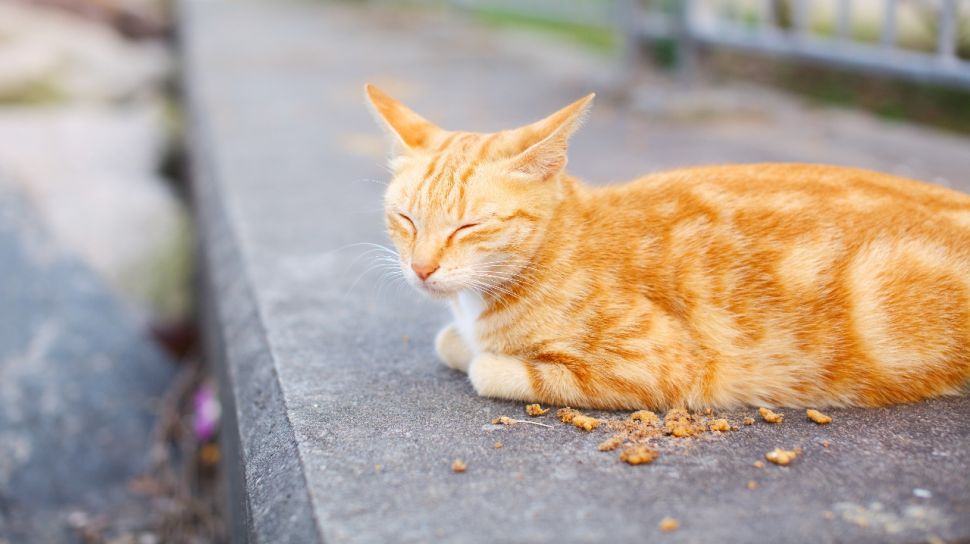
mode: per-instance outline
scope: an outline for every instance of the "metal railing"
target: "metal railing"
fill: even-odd
[[[821,32],[811,24],[812,10],[824,2],[817,0],[673,0],[644,2],[639,0],[451,0],[464,8],[491,8],[567,22],[614,28],[631,45],[647,40],[669,39],[679,44],[679,59],[688,67],[695,52],[704,47],[754,52],[796,59],[946,86],[970,89],[970,60],[958,56],[960,13],[970,14],[970,0],[922,0],[921,7],[934,6],[934,46],[921,50],[905,47],[899,43],[899,16],[904,0],[866,0],[868,6],[882,4],[877,40],[864,41],[854,36],[854,8],[861,0],[830,0],[825,4],[835,4],[831,32]]]

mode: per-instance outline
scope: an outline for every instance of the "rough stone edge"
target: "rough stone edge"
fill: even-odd
[[[215,366],[223,409],[221,444],[224,452],[222,465],[227,483],[230,538],[232,542],[307,543],[324,542],[314,515],[303,465],[276,368],[276,364],[225,199],[213,150],[215,146],[199,91],[193,32],[198,32],[191,14],[193,0],[178,0],[175,7],[178,51],[182,64],[179,84],[186,113],[185,137],[189,168],[192,178],[191,190],[198,232],[197,251],[199,255],[198,285],[201,305],[200,316],[205,354]]]

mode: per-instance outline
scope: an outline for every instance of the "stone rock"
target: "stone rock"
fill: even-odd
[[[156,172],[166,145],[162,107],[153,101],[139,101],[122,107],[76,106],[0,109],[0,171],[7,174],[0,182],[20,186],[58,243],[74,252],[118,290],[141,312],[161,319],[175,319],[184,315],[188,308],[188,280],[190,245],[188,220],[184,208],[165,181]]]
[[[163,45],[156,42],[127,42],[111,28],[52,8],[18,2],[0,1],[0,98],[0,102],[26,102],[72,100],[104,102],[157,93],[158,85],[170,72],[170,59]]]
[[[146,464],[158,402],[173,377],[174,364],[144,337],[111,292],[94,273],[60,249],[33,217],[26,202],[11,192],[9,186],[0,185],[0,289],[0,542],[80,542],[76,528],[100,517],[111,519],[114,526],[123,527],[140,500],[127,489],[129,480],[147,468]]]

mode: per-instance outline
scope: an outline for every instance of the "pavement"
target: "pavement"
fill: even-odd
[[[445,127],[491,131],[529,122],[592,90],[604,91],[588,122],[573,140],[570,170],[598,184],[681,165],[726,162],[781,161],[833,162],[900,173],[970,190],[968,140],[847,112],[819,109],[769,92],[742,89],[740,107],[705,107],[730,89],[681,89],[647,74],[634,100],[623,102],[609,88],[618,73],[608,59],[522,34],[496,33],[449,16],[317,2],[185,0],[181,4],[184,81],[190,109],[189,132],[196,182],[196,202],[204,252],[208,352],[221,363],[235,539],[256,542],[752,542],[881,542],[966,541],[970,534],[970,398],[960,397],[876,410],[832,410],[833,424],[821,428],[791,409],[782,425],[755,424],[731,433],[667,445],[654,464],[633,467],[595,449],[607,431],[582,432],[545,416],[551,427],[490,425],[497,415],[522,416],[522,405],[478,398],[464,377],[434,361],[433,333],[448,320],[448,311],[369,269],[360,242],[385,243],[380,212],[386,145],[363,100],[363,83],[374,82]],[[753,467],[768,449],[800,446],[804,454],[788,467]],[[661,534],[657,524],[666,516],[680,520],[679,530]],[[453,474],[450,463],[460,457],[468,471]],[[735,422],[753,409],[725,414]]]
[[[176,370],[173,362],[142,334],[116,294],[94,272],[54,240],[24,198],[0,178],[0,268],[4,277],[0,285],[0,544],[94,542],[95,534],[110,539],[122,533],[134,534],[143,528],[149,505],[146,497],[135,494],[129,486],[132,479],[147,472],[157,407]]]

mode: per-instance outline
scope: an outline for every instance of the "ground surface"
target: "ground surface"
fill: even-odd
[[[0,261],[4,275],[0,288],[0,523],[0,543],[100,542],[98,535],[131,534],[145,525],[147,500],[128,488],[131,480],[148,470],[157,407],[176,370],[172,362],[135,327],[116,296],[95,273],[53,241],[23,198],[0,181]]]
[[[361,248],[340,249],[360,241],[382,242],[380,205],[385,145],[362,99],[363,83],[374,82],[447,127],[490,131],[533,120],[612,79],[608,61],[515,36],[497,36],[445,19],[360,11],[314,3],[189,0],[182,5],[199,197],[214,307],[208,326],[225,358],[229,416],[238,420],[237,534],[248,532],[259,541],[399,542],[628,542],[661,539],[657,526],[665,515],[680,519],[682,528],[661,538],[671,541],[902,542],[970,537],[970,398],[951,399],[889,409],[832,411],[835,423],[819,428],[791,409],[781,426],[758,424],[724,436],[693,440],[683,451],[670,451],[650,466],[630,467],[594,447],[607,433],[587,434],[545,418],[554,428],[490,426],[493,416],[521,416],[521,405],[478,398],[463,376],[435,362],[431,342],[447,311],[379,278],[354,261]],[[660,82],[636,97],[646,114],[603,99],[574,141],[570,169],[599,183],[684,164],[763,161],[821,161],[878,168],[970,189],[970,145],[964,140],[845,113],[814,110],[753,92],[741,108],[704,107],[708,90],[673,94]],[[805,454],[788,468],[751,466],[775,446],[802,447]],[[467,461],[468,472],[454,475],[450,468],[455,457]]]

